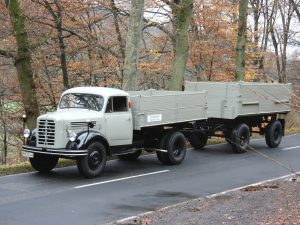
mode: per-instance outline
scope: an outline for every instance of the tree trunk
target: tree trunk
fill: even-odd
[[[33,79],[33,74],[31,66],[31,53],[29,49],[29,42],[27,34],[25,28],[23,12],[21,11],[20,6],[18,0],[5,0],[6,7],[8,9],[13,30],[17,45],[17,55],[15,61],[15,66],[17,70],[18,78],[22,94],[24,107],[27,117],[27,126],[31,129],[36,128],[36,119],[39,114],[39,108],[36,95],[36,88]]]
[[[123,90],[137,90],[137,79],[139,55],[139,47],[141,42],[142,36],[143,13],[144,11],[144,0],[132,0],[131,3],[130,24],[127,33],[126,42],[125,55],[124,66],[122,86]]]
[[[6,120],[4,112],[4,103],[3,98],[4,97],[0,96],[0,117],[3,129],[3,141],[2,139],[3,144],[3,148],[1,152],[1,162],[2,164],[6,164],[7,160],[7,131]]]
[[[274,24],[272,24],[270,28],[271,36],[273,45],[275,52],[276,59],[274,60],[276,60],[276,64],[278,80],[279,83],[282,83],[281,70],[281,68],[279,56],[278,43],[276,39],[274,28]]]
[[[247,18],[248,0],[240,0],[239,3],[239,16],[238,35],[237,39],[236,58],[236,74],[235,79],[239,81],[244,79],[245,69],[245,54],[246,44],[247,38],[246,40],[247,34]]]
[[[119,65],[121,65],[125,64],[124,63],[125,55],[125,51],[123,45],[122,37],[120,28],[119,24],[118,19],[117,9],[115,4],[115,0],[111,0],[111,11],[113,15],[113,19],[115,27],[115,29],[117,36],[118,43],[121,55],[121,58],[119,59],[118,60]],[[121,80],[121,86],[123,86],[123,68],[120,66]]]
[[[172,13],[174,18],[173,27],[175,31],[174,48],[174,57],[172,65],[171,81],[169,89],[172,90],[182,90],[184,86],[184,74],[188,58],[188,48],[189,44],[188,41],[189,31],[189,27],[192,15],[193,5],[193,0],[183,0],[179,1],[177,0],[172,7]]]

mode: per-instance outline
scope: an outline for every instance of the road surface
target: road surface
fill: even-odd
[[[123,162],[119,160],[109,161],[103,175],[94,179],[85,179],[78,175],[77,167],[72,167],[56,169],[48,175],[43,175],[36,172],[2,177],[0,179],[0,225],[53,225],[57,224],[86,225],[99,225],[180,202],[257,182],[284,175],[291,173],[290,172],[268,160],[251,152],[243,154],[234,154],[231,150],[229,143],[207,146],[202,150],[192,150],[188,151],[185,159],[181,165],[173,166],[165,166],[159,163],[155,155],[142,156],[135,162]],[[297,172],[300,171],[300,134],[284,137],[281,144],[277,149],[270,149],[266,147],[264,139],[252,140],[250,146],[292,168]]]

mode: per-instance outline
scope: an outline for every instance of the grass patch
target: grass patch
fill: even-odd
[[[22,162],[20,163],[12,164],[0,165],[0,176],[10,175],[29,172],[35,171],[31,166],[29,162]],[[57,168],[76,165],[76,161],[74,160],[64,159],[60,159],[56,167]]]

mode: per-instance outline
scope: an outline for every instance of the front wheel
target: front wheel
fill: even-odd
[[[243,153],[247,151],[249,143],[250,137],[249,127],[246,124],[242,123],[243,124],[239,124],[232,130],[230,138],[230,142],[232,146],[233,151],[237,153]]]
[[[281,141],[283,134],[283,130],[281,122],[279,120],[275,120],[271,122],[270,122],[267,127],[265,131],[265,136],[266,144],[271,148],[273,148],[278,147],[281,142]]]
[[[30,163],[33,168],[38,171],[42,173],[47,173],[51,171],[56,165],[59,159],[59,157],[57,156],[42,154],[36,154],[38,153],[34,154],[34,158],[29,158]]]
[[[87,178],[92,178],[97,176],[104,170],[106,163],[106,150],[103,144],[99,142],[95,142],[91,144],[90,144],[88,148],[88,154],[85,156],[81,157],[77,159],[77,166],[79,173],[83,176]]]

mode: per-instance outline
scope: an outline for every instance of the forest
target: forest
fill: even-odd
[[[141,90],[150,89],[181,90],[185,80],[190,81],[228,81],[241,80],[253,82],[293,83],[293,110],[289,116],[288,127],[300,127],[299,103],[300,83],[300,0],[130,0],[0,0],[0,164],[15,163],[24,160],[21,155],[22,134],[24,127],[22,120],[23,113],[27,115],[27,126],[31,128],[35,126],[37,116],[42,113],[55,110],[61,93],[70,87],[83,86],[95,86],[114,87],[126,90]]]

